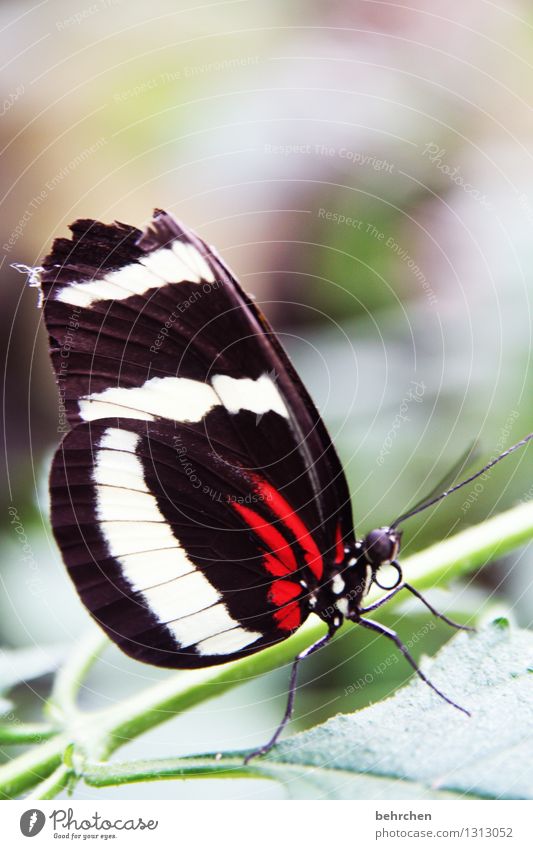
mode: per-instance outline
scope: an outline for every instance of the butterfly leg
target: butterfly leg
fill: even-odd
[[[291,717],[293,711],[298,667],[300,662],[328,643],[334,635],[340,626],[341,623],[329,625],[328,633],[313,644],[298,654],[295,659],[292,666],[289,683],[289,691],[286,709],[283,717],[272,738],[264,745],[246,756],[244,763],[248,764],[251,759],[266,754],[275,745],[281,734]]]
[[[353,620],[368,629],[385,636],[393,642],[401,652],[420,678],[438,695],[449,704],[469,716],[471,715],[469,711],[457,704],[449,698],[430,681],[422,671],[396,632],[388,628],[382,624],[370,619],[361,618]]]
[[[475,628],[458,623],[439,612],[432,606],[420,592],[407,582],[402,582],[383,597],[373,604],[361,609],[361,613],[368,613],[380,607],[388,601],[403,589],[407,590],[422,602],[430,611],[434,615],[450,626],[457,629],[469,631],[475,631]]]
[[[422,602],[430,611],[434,615],[450,626],[459,629],[474,632],[475,628],[458,623],[439,612],[423,597],[421,593],[408,583],[404,583],[404,587]]]

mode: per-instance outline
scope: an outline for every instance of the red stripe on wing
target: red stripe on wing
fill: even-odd
[[[339,522],[336,529],[336,535],[335,556],[334,560],[335,564],[342,564],[345,555],[341,529]]]
[[[277,606],[281,606],[294,600],[297,596],[301,594],[302,589],[300,585],[292,581],[280,579],[273,582],[269,591],[269,598],[271,602]]]
[[[278,559],[273,553],[267,553],[264,557],[263,564],[267,570],[271,574],[276,577],[281,577],[290,574],[290,571],[285,564]]]
[[[231,502],[233,507],[241,516],[252,531],[271,549],[266,553],[263,561],[266,569],[277,578],[288,575],[297,570],[297,563],[293,550],[279,531],[256,512],[248,507],[237,502]],[[273,618],[278,628],[284,631],[294,631],[301,625],[301,613],[299,603],[293,600],[301,594],[302,588],[297,582],[281,579],[273,581],[268,593],[269,601],[279,607],[273,614]],[[294,533],[294,516],[292,522],[284,522]],[[281,502],[288,507],[287,503],[278,495],[277,508]],[[305,549],[307,563],[309,551]],[[307,538],[311,538],[305,528]],[[279,516],[278,508],[274,512]]]
[[[270,508],[294,535],[303,549],[306,563],[316,577],[320,579],[323,573],[323,563],[321,554],[313,538],[304,523],[279,492],[264,479],[254,476],[255,487]]]
[[[274,612],[273,617],[276,622],[278,627],[282,630],[290,631],[295,630],[301,625],[301,616],[299,604],[296,602],[291,602],[279,610]]]
[[[287,575],[297,570],[297,564],[295,556],[290,546],[279,531],[256,512],[249,508],[237,502],[231,502],[234,509],[240,514],[247,524],[268,547],[271,553],[267,553],[264,562],[265,567],[275,576]]]

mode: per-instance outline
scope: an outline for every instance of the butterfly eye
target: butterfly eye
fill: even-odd
[[[363,541],[363,546],[366,557],[371,566],[378,567],[382,564],[392,561],[398,553],[400,540],[397,532],[392,531],[388,528],[380,528],[372,531],[368,534]]]

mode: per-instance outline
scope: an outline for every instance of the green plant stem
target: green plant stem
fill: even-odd
[[[261,778],[270,777],[271,770],[262,767],[262,761],[245,767],[242,757],[225,757],[219,761],[213,758],[201,757],[192,759],[178,758],[143,760],[110,764],[86,762],[84,770],[84,781],[91,786],[100,787],[162,779],[219,777],[230,778]]]
[[[75,647],[65,663],[58,671],[56,675],[52,692],[47,704],[47,713],[54,721],[65,722],[78,716],[79,710],[76,703],[82,683],[89,670],[108,643],[108,638],[100,630],[95,628],[85,635]]]
[[[56,735],[60,729],[53,725],[44,723],[8,723],[0,725],[0,745],[13,745],[30,744],[35,745]]]
[[[434,586],[445,585],[454,579],[470,573],[492,561],[505,555],[533,539],[533,501],[526,501],[477,525],[473,526],[406,559],[403,564],[404,573],[410,582],[420,589],[426,589]]]
[[[71,768],[62,762],[50,775],[47,779],[38,784],[34,791],[26,797],[28,800],[33,799],[42,800],[55,798],[70,782],[74,774]]]
[[[64,752],[70,741],[70,736],[65,732],[38,746],[34,747],[8,763],[0,767],[0,798],[9,799],[15,798],[45,779],[61,764]]]
[[[78,774],[84,774],[84,759],[100,762],[125,743],[180,713],[255,677],[290,663],[296,654],[324,633],[325,623],[313,624],[308,623],[289,639],[250,657],[225,665],[220,671],[204,670],[172,674],[165,680],[105,710],[84,714],[76,708],[76,695],[85,673],[104,644],[99,636],[90,638],[81,649],[77,649],[58,678],[53,697],[54,711],[64,718],[65,731],[0,768],[0,793],[11,797],[44,780],[61,764],[66,746],[73,743],[78,753],[75,761]],[[404,574],[421,590],[444,585],[525,543],[533,538],[533,503],[524,503],[477,526],[470,528],[403,561]],[[389,602],[391,608],[403,599],[396,597]]]

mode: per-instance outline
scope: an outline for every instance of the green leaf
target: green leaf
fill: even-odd
[[[443,790],[490,798],[533,798],[533,739],[531,719],[533,712],[533,684],[529,670],[533,653],[533,633],[504,626],[501,619],[474,635],[460,634],[444,647],[435,659],[424,663],[424,671],[438,687],[472,712],[469,718],[445,704],[418,678],[393,697],[355,714],[335,717],[324,724],[280,743],[263,762],[291,786],[299,769],[304,782],[313,781],[316,795],[343,796],[347,788],[359,798],[374,798],[390,791],[400,792],[400,782],[412,782],[413,798],[419,796],[421,784],[436,799]]]
[[[287,776],[285,782],[288,796],[293,799],[380,800],[419,799],[417,800],[431,799],[435,800],[461,798],[458,794],[430,789],[420,782],[370,775],[359,775],[348,770],[321,770],[319,774],[315,769],[308,769],[304,772]]]
[[[533,712],[533,691],[530,668],[533,651],[533,634],[505,626],[501,618],[474,635],[459,634],[432,660],[425,659],[424,669],[434,683],[472,712],[471,719],[441,701],[419,678],[387,700],[351,715],[340,715],[315,728],[292,737],[277,745],[267,757],[255,759],[244,765],[245,752],[116,763],[84,763],[83,776],[87,783],[99,787],[142,781],[170,779],[265,777],[282,783],[292,798],[377,799],[440,799],[467,796],[490,798],[533,798],[533,743],[530,718]]]

